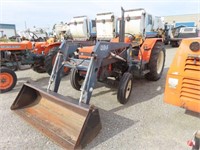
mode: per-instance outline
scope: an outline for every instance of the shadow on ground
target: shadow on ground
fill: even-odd
[[[134,79],[133,86],[135,87],[133,87],[130,99],[127,104],[114,108],[108,111],[104,110],[101,108],[99,109],[100,111],[101,119],[103,129],[102,129],[100,133],[95,140],[95,142],[93,142],[86,147],[86,149],[90,149],[95,147],[100,144],[108,140],[123,131],[127,129],[131,126],[135,124],[140,121],[136,120],[134,121],[116,114],[117,111],[130,107],[133,105],[147,101],[155,97],[164,93],[165,81],[168,68],[163,69],[163,74],[160,80],[156,81],[148,81],[144,79]],[[118,85],[117,83],[111,84],[100,84],[102,83],[98,84],[96,88],[99,88],[103,86],[110,87],[110,90],[104,91],[102,91],[91,96],[93,97],[97,97],[100,95],[105,94],[112,91],[112,95],[116,97],[117,100],[117,89]]]
[[[163,71],[163,74],[161,78],[157,81],[149,81],[143,78],[141,79],[134,79],[133,83],[133,87],[129,101],[124,105],[122,105],[119,107],[110,110],[110,112],[116,112],[119,110],[129,107],[138,103],[141,103],[149,100],[159,95],[164,93],[165,83],[166,76],[168,69],[169,68],[165,68]],[[117,87],[119,86],[117,82],[111,81],[107,81],[110,83],[106,84],[101,84],[103,83],[98,84],[96,88],[100,88],[103,86],[109,87],[110,89],[105,91],[101,91],[92,95],[92,97],[97,97],[97,96],[111,92],[114,98],[114,96],[115,96],[117,100]]]
[[[189,110],[185,110],[185,114],[188,115],[195,117],[199,119],[200,119],[200,113],[194,112]]]
[[[99,109],[100,113],[101,121],[102,125],[102,129],[98,135],[95,139],[95,141],[93,140],[89,145],[85,147],[85,149],[89,149],[93,148],[102,143],[108,140],[118,134],[122,132],[140,121],[136,120],[133,120],[123,117],[112,112],[101,109]],[[104,117],[101,117],[102,116]]]

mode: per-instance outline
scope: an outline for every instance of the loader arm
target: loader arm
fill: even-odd
[[[64,66],[66,67],[73,68],[77,68],[77,70],[87,71],[85,78],[85,79],[81,88],[81,95],[78,103],[82,103],[89,104],[91,96],[97,80],[97,75],[99,70],[102,65],[102,63],[105,59],[109,57],[113,57],[117,61],[121,60],[120,61],[124,60],[125,61],[130,62],[129,60],[125,60],[124,58],[117,55],[113,55],[113,51],[117,50],[118,49],[127,49],[132,48],[130,44],[123,43],[121,42],[117,43],[105,42],[97,42],[97,43],[94,47],[91,54],[90,60],[85,59],[77,59],[73,58],[71,61],[67,59],[70,54],[77,50],[78,46],[77,44],[67,42],[63,42],[60,47],[60,51],[57,55],[56,59],[51,76],[49,82],[49,84],[47,90],[50,90],[51,85],[53,84],[53,92],[58,92],[59,87],[61,79],[61,71]],[[112,63],[112,61],[109,62]]]
[[[82,43],[78,42],[80,41],[75,42],[69,41],[63,41],[59,47],[59,50],[56,57],[54,65],[52,71],[49,81],[49,83],[47,89],[48,90],[50,90],[52,84],[54,83],[52,90],[52,91],[57,93],[59,87],[62,74],[62,70],[64,69],[64,64],[67,60],[67,58],[68,60],[70,56],[71,58],[74,53],[78,48],[78,47],[82,46]]]
[[[59,49],[59,50],[56,57],[54,66],[53,67],[49,81],[48,87],[47,90],[50,90],[52,84],[55,83],[52,89],[52,91],[57,92],[59,87],[60,82],[62,74],[62,70],[64,69],[64,65],[67,60],[74,57],[75,50],[76,51],[77,51],[79,47],[87,46],[91,46],[95,44],[94,42],[88,41],[75,41],[65,40],[60,44]],[[73,68],[72,65],[71,68]]]
[[[85,79],[81,88],[81,95],[79,101],[79,103],[82,103],[89,104],[92,93],[94,88],[97,81],[97,76],[100,68],[103,64],[102,63],[103,61],[106,62],[105,58],[112,57],[118,61],[123,61],[121,60],[127,61],[122,57],[114,55],[113,54],[112,52],[117,49],[127,49],[131,47],[131,45],[130,44],[122,43],[118,43],[102,42],[98,42],[94,48],[92,52],[92,55],[88,66],[88,63],[85,63],[86,65],[85,67],[84,64],[78,65],[75,67],[79,70],[83,70],[86,68],[87,68],[87,72],[85,78]],[[85,60],[79,60],[79,62],[82,61],[84,61]],[[70,67],[69,65],[66,66]],[[112,63],[112,61],[109,62]]]

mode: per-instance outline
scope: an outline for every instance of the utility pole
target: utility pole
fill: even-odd
[[[26,20],[25,22],[25,29],[27,29]]]

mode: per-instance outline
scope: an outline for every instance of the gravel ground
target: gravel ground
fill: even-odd
[[[148,150],[190,150],[186,143],[188,139],[192,138],[192,134],[200,127],[200,115],[185,110],[181,108],[176,107],[163,103],[163,96],[166,74],[170,64],[177,49],[173,48],[167,47],[166,54],[167,56],[163,76],[158,82],[151,82],[144,79],[134,79],[134,85],[129,102],[125,105],[119,104],[116,99],[116,94],[117,90],[115,86],[98,83],[91,99],[91,104],[93,104],[99,108],[102,125],[102,129],[96,138],[89,144],[84,149],[113,149],[118,150],[125,149]],[[12,111],[10,109],[11,105],[21,88],[23,83],[27,81],[34,85],[38,85],[42,87],[46,88],[49,77],[47,74],[38,74],[31,70],[17,71],[18,82],[15,88],[11,91],[0,95],[0,121],[1,119],[0,127],[0,149],[9,149],[14,150],[18,149],[22,150],[33,149],[62,149],[41,133],[26,122]],[[78,98],[80,93],[71,88],[69,81],[69,76],[65,76],[62,80],[59,93],[65,96],[69,95]]]

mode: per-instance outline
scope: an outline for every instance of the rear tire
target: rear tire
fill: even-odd
[[[13,89],[15,86],[17,81],[17,77],[14,71],[8,68],[3,67],[1,68],[0,69],[0,93],[4,93],[9,91]]]
[[[70,82],[73,88],[79,91],[80,91],[80,89],[84,80],[84,77],[80,76],[79,71],[76,69],[72,69],[70,78]]]
[[[159,80],[162,74],[164,66],[165,60],[165,50],[162,42],[156,42],[156,44],[155,44],[153,49],[152,50],[150,60],[148,65],[148,69],[151,71],[145,75],[145,77],[146,79],[151,81],[155,81]]]
[[[126,104],[128,101],[131,94],[131,92],[133,85],[133,77],[131,73],[127,72],[126,73],[125,72],[120,80],[117,94],[117,98],[119,102],[120,103],[122,104]]]
[[[50,76],[53,68],[53,66],[57,52],[58,52],[58,48],[60,47],[57,46],[55,47],[53,47],[53,48],[49,50],[49,52],[45,57],[44,63],[46,72],[47,72]]]
[[[173,41],[172,43],[171,41],[171,46],[174,47],[178,47],[178,45],[177,41]]]
[[[51,75],[51,74],[53,67],[54,62],[56,58],[57,53],[59,48],[59,46],[57,46],[53,47],[53,48],[49,50],[49,52],[45,58],[44,63],[45,69],[48,74]],[[69,74],[70,70],[70,68],[66,67],[64,67],[62,75],[66,75]]]
[[[46,71],[44,67],[42,66],[33,66],[33,70],[38,73],[45,73]]]

